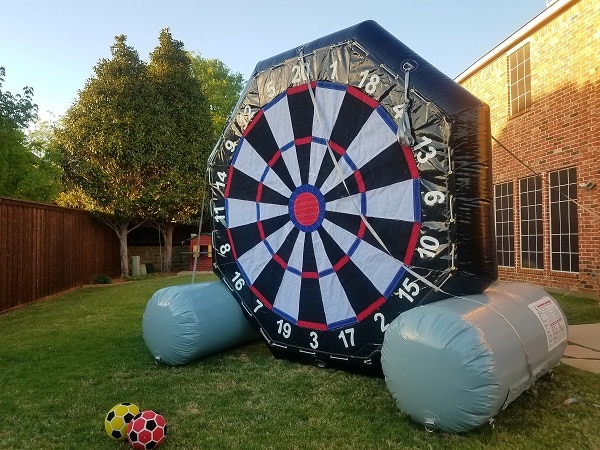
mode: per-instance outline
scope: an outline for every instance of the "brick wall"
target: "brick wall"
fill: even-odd
[[[563,1],[564,9],[517,40],[511,47],[467,78],[460,80],[461,84],[491,107],[492,133],[513,155],[495,142],[493,146],[493,184],[509,181],[514,181],[515,242],[516,267],[501,267],[499,273],[501,279],[528,282],[563,291],[571,291],[596,298],[600,297],[600,10],[597,0]],[[548,179],[548,172],[575,166],[577,170],[577,183],[591,181],[597,185],[591,189],[578,188],[579,273],[550,271],[550,257]],[[521,269],[519,257],[519,208],[518,179],[534,175],[532,170],[543,176],[544,270]],[[508,67],[507,56],[526,42],[530,45],[532,106],[514,117],[509,117]]]

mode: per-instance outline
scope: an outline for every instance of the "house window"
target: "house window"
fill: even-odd
[[[511,115],[515,115],[531,106],[531,78],[530,55],[530,45],[528,42],[510,55],[508,59],[509,63],[509,83],[510,105],[510,111]]]
[[[549,173],[550,225],[550,253],[551,269],[557,271],[578,272],[578,233],[577,200],[576,168],[569,168]]]
[[[525,268],[544,269],[543,254],[543,231],[542,208],[542,180],[541,176],[534,176],[519,180],[520,200],[520,232],[521,254],[521,267]]]
[[[513,197],[513,182],[506,182],[494,186],[495,224],[497,257],[497,261],[500,266],[514,267],[514,220]]]

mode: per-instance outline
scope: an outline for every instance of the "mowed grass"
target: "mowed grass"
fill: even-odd
[[[147,302],[154,292],[164,286],[191,282],[188,276],[149,279],[113,285],[86,287],[0,315],[0,449],[127,449],[128,443],[110,441],[103,429],[104,416],[115,403],[130,401],[145,409],[155,409],[164,415],[168,423],[168,435],[161,449],[469,449],[494,448],[519,449],[600,449],[600,376],[562,365],[555,369],[553,378],[545,377],[537,383],[538,397],[526,392],[497,416],[493,428],[487,425],[460,435],[428,432],[398,410],[382,379],[304,365],[274,358],[263,342],[257,342],[180,367],[156,365],[142,338],[142,316]],[[597,301],[556,296],[566,312],[581,322],[600,321],[600,308]],[[209,276],[199,281],[215,279]]]

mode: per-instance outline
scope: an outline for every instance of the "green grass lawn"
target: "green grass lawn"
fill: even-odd
[[[553,379],[546,377],[538,382],[538,397],[525,393],[497,416],[494,429],[487,425],[460,435],[428,432],[398,411],[382,379],[304,365],[274,358],[263,342],[257,342],[181,367],[156,365],[142,338],[142,317],[147,301],[160,287],[190,282],[190,277],[153,278],[118,284],[86,287],[0,315],[0,449],[127,449],[129,444],[110,441],[103,429],[104,416],[114,404],[124,401],[134,402],[142,409],[154,409],[165,415],[170,431],[162,448],[181,449],[470,449],[493,448],[520,449],[600,449],[600,376],[562,365],[555,370]],[[557,296],[571,323],[600,322],[600,308],[597,301]]]
[[[584,298],[579,298],[557,294],[551,294],[559,303],[568,319],[569,324],[577,324],[600,323],[600,302]]]

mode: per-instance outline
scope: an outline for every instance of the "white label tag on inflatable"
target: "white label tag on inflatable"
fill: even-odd
[[[548,351],[550,351],[563,342],[567,340],[567,326],[563,316],[559,308],[550,297],[544,297],[528,305],[540,321],[545,331],[548,345]]]

